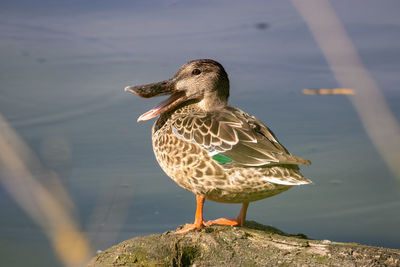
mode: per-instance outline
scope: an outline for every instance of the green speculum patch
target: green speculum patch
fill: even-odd
[[[225,156],[219,154],[215,154],[217,155],[212,156],[212,159],[216,161],[221,165],[226,164],[224,163],[228,163],[232,161],[231,159]]]

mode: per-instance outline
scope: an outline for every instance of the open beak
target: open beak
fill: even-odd
[[[171,94],[171,96],[147,112],[143,114],[138,118],[138,122],[139,122],[151,119],[161,114],[169,111],[173,109],[181,103],[187,99],[184,91],[176,91],[175,86],[175,79],[167,80],[155,83],[145,85],[135,86],[129,86],[125,88],[125,92],[130,92],[144,98],[149,98],[161,95]]]

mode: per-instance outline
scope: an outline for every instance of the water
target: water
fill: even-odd
[[[338,86],[325,60],[307,28],[293,7],[287,2],[241,1],[158,1],[64,1],[58,2],[43,0],[33,3],[29,1],[2,1],[0,21],[0,111],[32,149],[44,165],[59,174],[76,208],[76,218],[81,228],[90,239],[94,250],[101,250],[131,237],[166,231],[193,220],[195,204],[193,195],[180,188],[161,171],[153,156],[150,136],[151,122],[136,124],[136,118],[161,100],[145,100],[122,92],[125,86],[163,80],[173,75],[180,65],[194,58],[212,58],[222,62],[232,82],[230,104],[256,116],[271,127],[282,143],[294,154],[311,160],[313,164],[301,172],[315,184],[295,188],[278,196],[250,204],[247,218],[292,233],[304,233],[313,238],[352,242],[396,248],[400,248],[400,203],[398,183],[369,141],[350,101],[344,96],[307,96],[301,94],[301,88],[329,88]],[[334,6],[370,72],[379,84],[391,110],[399,121],[400,115],[399,72],[400,22],[398,1],[379,3],[372,1],[335,1]],[[0,256],[5,266],[55,266],[60,265],[45,235],[15,203],[0,186]],[[206,202],[205,218],[235,217],[241,206]]]

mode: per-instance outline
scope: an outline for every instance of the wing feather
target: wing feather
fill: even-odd
[[[308,160],[291,155],[284,146],[280,144],[272,132],[264,124],[254,117],[240,110],[231,107],[227,107],[217,112],[196,112],[188,114],[179,114],[172,122],[173,132],[178,136],[188,141],[197,143],[209,152],[209,156],[219,154],[229,158],[236,164],[244,166],[258,166],[278,164],[311,164]]]

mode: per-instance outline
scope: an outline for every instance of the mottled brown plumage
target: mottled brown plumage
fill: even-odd
[[[246,214],[248,203],[275,195],[287,190],[295,185],[312,183],[299,172],[298,164],[310,164],[309,161],[292,155],[281,145],[270,130],[256,118],[240,110],[227,105],[229,94],[229,80],[224,68],[218,62],[206,59],[192,61],[182,66],[172,79],[158,83],[141,86],[129,87],[125,89],[143,97],[149,97],[161,94],[172,94],[171,97],[140,117],[138,121],[147,120],[160,115],[153,127],[152,132],[153,149],[158,162],[163,170],[180,186],[198,196],[198,210],[194,224],[187,225],[180,233],[203,226],[202,207],[205,198],[213,201],[231,203],[243,203],[243,209],[236,220],[219,219],[210,223],[237,225],[243,224]]]

